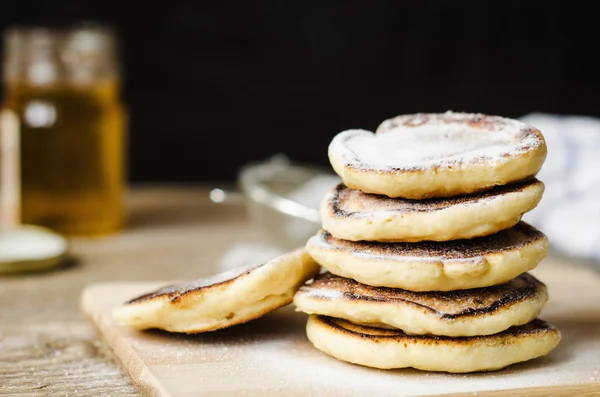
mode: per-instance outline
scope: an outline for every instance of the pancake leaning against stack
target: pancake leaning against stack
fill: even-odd
[[[306,281],[318,274],[320,267],[310,256],[303,247],[272,259],[266,263],[236,268],[205,278],[183,283],[169,285],[133,298],[114,309],[113,316],[118,324],[141,330],[152,329],[160,329],[170,332],[191,334],[220,330],[250,321],[291,303],[296,290]]]
[[[307,241],[306,250],[327,271],[310,280],[295,293],[294,300],[297,310],[308,313],[307,336],[316,348],[343,361],[379,368],[413,367],[424,370],[462,373],[494,370],[549,354],[560,342],[560,331],[537,317],[548,299],[546,286],[529,273],[548,253],[548,240],[543,233],[521,221],[522,214],[536,207],[544,191],[544,184],[535,178],[545,159],[547,146],[540,131],[515,120],[491,115],[447,112],[439,114],[424,113],[400,116],[383,122],[374,134],[363,130],[344,131],[335,136],[329,147],[329,158],[334,169],[343,180],[323,198],[321,209],[323,229]]]

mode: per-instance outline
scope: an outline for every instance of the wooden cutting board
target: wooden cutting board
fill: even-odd
[[[550,299],[540,317],[554,324],[561,330],[563,338],[560,344],[550,355],[525,363],[517,364],[497,372],[459,375],[422,372],[415,370],[377,370],[341,362],[316,350],[306,338],[304,331],[306,317],[288,306],[252,322],[225,330],[197,335],[179,335],[156,331],[141,332],[115,325],[111,316],[112,308],[132,297],[169,283],[126,282],[103,283],[89,286],[82,295],[82,308],[97,327],[135,383],[145,395],[182,397],[197,396],[419,396],[600,396],[600,274],[580,268],[550,262],[543,262],[533,273],[548,285]]]

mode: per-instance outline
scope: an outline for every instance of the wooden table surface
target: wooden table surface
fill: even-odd
[[[265,242],[265,236],[250,222],[242,205],[214,204],[208,198],[209,187],[145,187],[131,188],[127,198],[129,222],[125,230],[112,236],[95,238],[74,238],[70,240],[74,263],[61,269],[43,273],[12,276],[0,276],[0,395],[35,396],[140,396],[105,344],[101,341],[91,323],[84,319],[80,306],[80,294],[86,285],[103,281],[122,281],[192,279],[205,276],[215,272],[219,258],[236,242]]]
[[[131,188],[127,196],[129,222],[125,231],[106,237],[69,239],[74,260],[71,265],[51,272],[13,276],[0,276],[0,394],[36,396],[136,396],[140,395],[105,345],[100,340],[93,326],[84,318],[80,309],[80,294],[85,286],[98,281],[187,279],[201,277],[214,272],[217,261],[235,241],[252,242],[264,241],[263,235],[252,226],[242,205],[215,204],[208,200],[208,187],[143,187]]]

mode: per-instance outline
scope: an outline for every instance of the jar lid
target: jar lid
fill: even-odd
[[[37,226],[27,225],[21,225],[16,228],[4,231],[0,231],[0,273],[18,273],[38,271],[48,269],[60,265],[66,258],[68,247],[67,241],[64,237],[49,229]]]

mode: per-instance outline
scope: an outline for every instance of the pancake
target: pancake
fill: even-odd
[[[387,120],[380,124],[375,133],[359,129],[347,130],[339,133],[331,141],[328,150],[329,161],[346,186],[368,193],[412,199],[421,199],[462,195],[483,191],[498,185],[503,185],[532,178],[538,173],[545,160],[547,152],[546,142],[539,130],[520,121],[503,117],[474,113],[422,113],[403,115]]]
[[[546,286],[532,275],[525,273],[506,283],[484,288],[443,292],[413,292],[400,289],[367,286],[350,279],[344,278],[326,272],[300,288],[293,298],[297,311],[345,319],[354,323],[377,327],[402,329],[405,333],[453,336],[471,336],[495,334],[514,326],[525,324],[537,318],[548,298]]]
[[[297,249],[258,266],[237,268],[208,278],[180,284],[168,286],[132,299],[115,309],[113,313],[117,323],[139,329],[162,329],[170,332],[195,333],[210,331],[225,328],[255,319],[292,302],[293,295],[301,285],[320,271],[320,267],[308,254],[305,249]]]
[[[364,193],[347,187],[342,183],[333,188],[324,198],[321,205],[321,215],[323,227],[337,238],[355,241],[364,240],[368,241],[391,242],[445,241],[486,236],[511,227],[520,221],[523,214],[535,208],[541,200],[544,190],[544,184],[536,179],[525,182],[497,187],[482,193],[451,198],[442,198],[417,201]]]
[[[369,367],[387,369],[411,367],[422,370],[461,373],[498,370],[515,363],[531,360],[548,354],[559,344],[561,337],[559,330],[542,320],[537,319],[525,325],[514,327],[495,335],[452,338],[441,336],[417,335],[409,335],[399,330],[380,329],[353,324],[345,320],[322,316],[311,315],[308,320],[306,329],[308,338],[317,349],[340,360]]]
[[[312,257],[328,271],[339,276],[350,278],[367,285],[406,289],[412,291],[446,291],[484,287],[506,282],[515,277],[536,267],[548,252],[548,239],[544,234],[522,221],[515,226],[492,235],[468,240],[457,240],[444,242],[384,243],[360,241],[356,242],[336,238],[323,229],[308,240],[306,247]]]

